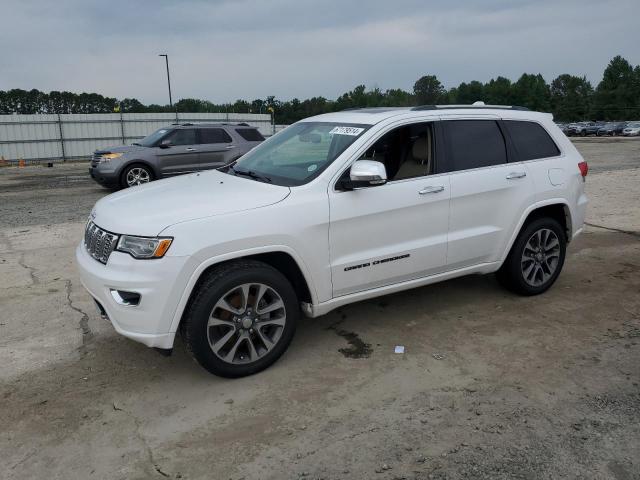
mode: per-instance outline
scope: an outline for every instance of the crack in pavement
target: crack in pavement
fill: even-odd
[[[148,463],[153,467],[153,470],[164,477],[170,477],[171,475],[162,470],[160,466],[156,462],[154,458],[153,452],[145,437],[142,434],[140,430],[141,426],[138,417],[134,415],[129,411],[119,407],[118,408],[114,402],[113,407],[115,411],[120,411],[126,414],[133,422],[135,426],[135,435],[142,444],[144,448],[147,458]]]
[[[32,285],[37,285],[40,283],[40,279],[36,275],[36,268],[26,264],[25,257],[26,251],[22,251],[19,258],[17,262],[19,266],[20,266],[28,271],[31,279]],[[10,240],[8,235],[4,232],[0,231],[0,238],[7,246],[9,250],[8,253],[17,253],[14,248]]]
[[[31,279],[32,285],[37,285],[40,283],[40,279],[35,275],[36,269],[35,267],[32,267],[26,264],[24,259],[25,255],[26,252],[22,252],[18,261],[19,265],[27,270],[28,270]]]
[[[625,234],[630,235],[636,237],[640,237],[640,232],[635,231],[631,230],[627,230],[610,227],[594,224],[588,222],[584,222],[584,224],[593,227],[607,230]]]
[[[82,344],[81,349],[85,348],[88,343],[93,339],[93,333],[90,328],[88,324],[89,319],[89,315],[80,308],[74,305],[71,299],[72,281],[67,279],[65,280],[66,296],[67,304],[70,308],[78,313],[82,316],[79,322],[79,326],[82,333]]]

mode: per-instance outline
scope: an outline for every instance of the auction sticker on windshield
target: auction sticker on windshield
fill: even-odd
[[[345,135],[353,136],[357,136],[364,131],[364,128],[353,127],[345,126],[336,126],[328,133],[332,134]]]

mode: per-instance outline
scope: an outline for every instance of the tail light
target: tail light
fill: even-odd
[[[583,180],[587,176],[589,168],[587,162],[585,161],[583,161],[577,164],[580,170],[581,175],[583,178]]]

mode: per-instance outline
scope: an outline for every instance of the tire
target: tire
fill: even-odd
[[[188,307],[182,326],[182,332],[189,352],[195,361],[211,373],[222,377],[235,378],[254,374],[265,369],[275,362],[285,352],[292,340],[300,314],[298,299],[294,289],[286,277],[276,269],[262,262],[251,260],[238,260],[214,268],[200,284]]]
[[[564,263],[566,252],[566,233],[560,224],[554,219],[547,217],[534,219],[525,225],[516,239],[506,259],[497,273],[498,280],[504,287],[516,293],[527,296],[541,294],[551,287],[561,272]],[[542,239],[542,251],[537,250],[537,242]]]
[[[586,130],[582,130],[580,133],[580,136],[585,137],[587,134]]]
[[[153,181],[155,177],[151,168],[146,165],[138,163],[134,163],[125,167],[121,176],[120,184],[122,188],[128,188]]]

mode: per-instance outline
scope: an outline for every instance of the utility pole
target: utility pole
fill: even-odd
[[[166,67],[168,86],[169,98],[170,104],[170,108],[173,110],[172,98],[170,81],[170,77],[168,59],[168,55],[166,54],[160,54],[157,56],[165,57]],[[178,118],[177,110],[175,110],[176,118],[177,122]]]

